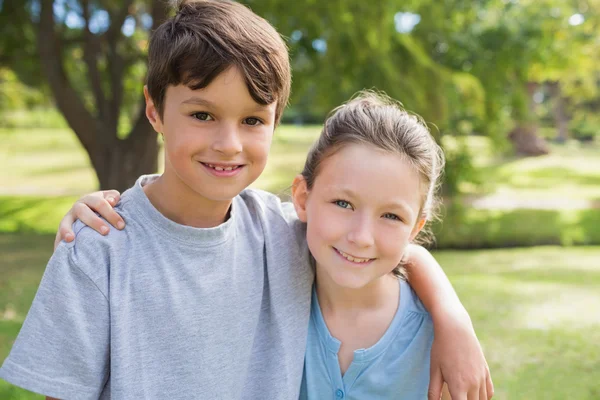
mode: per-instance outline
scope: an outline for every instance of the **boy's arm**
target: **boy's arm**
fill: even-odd
[[[72,242],[75,237],[72,227],[73,223],[78,219],[102,235],[108,234],[110,227],[95,213],[99,214],[114,227],[118,229],[123,229],[125,224],[122,218],[113,208],[120,201],[120,193],[115,190],[106,190],[88,194],[80,198],[72,207],[63,218],[60,223],[55,239],[54,246],[55,249],[62,240],[66,242]]]
[[[411,285],[431,315],[434,323],[434,341],[431,353],[431,371],[429,393],[429,399],[439,400],[444,380],[453,399],[478,400],[489,400],[493,395],[493,386],[488,366],[477,338],[469,316],[441,267],[429,252],[421,246],[411,245],[409,249],[409,255],[406,267],[408,277]]]
[[[0,369],[0,377],[19,387],[54,398],[75,398],[80,399],[99,398],[108,377],[110,320],[108,301],[106,297],[108,282],[101,254],[87,245],[88,249],[72,248],[75,244],[63,244],[58,247],[49,262],[31,307],[9,355]],[[86,265],[97,274],[93,280],[81,267]],[[85,241],[78,238],[78,245]]]

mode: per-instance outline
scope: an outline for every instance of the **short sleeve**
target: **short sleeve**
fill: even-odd
[[[74,257],[75,249],[74,244],[61,243],[50,260],[46,269],[31,307],[9,356],[0,370],[0,377],[13,384],[44,395],[59,398],[96,399],[100,396],[109,375],[110,322],[109,303],[105,293],[101,291],[97,285],[77,264],[82,261],[91,264],[96,260],[102,260],[87,249],[79,249],[80,257]],[[104,271],[107,266],[97,265],[87,265],[86,269]]]

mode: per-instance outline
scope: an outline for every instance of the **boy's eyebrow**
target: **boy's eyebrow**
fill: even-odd
[[[206,99],[197,96],[193,96],[182,102],[182,104],[190,104],[199,105],[211,108],[217,108],[216,104]],[[269,111],[269,105],[257,104],[250,112],[264,112]]]
[[[215,107],[214,103],[208,100],[198,97],[194,96],[182,102],[182,104],[189,104],[202,105],[208,107]]]

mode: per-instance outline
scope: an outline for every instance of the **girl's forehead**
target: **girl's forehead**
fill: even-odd
[[[314,188],[326,192],[343,192],[372,201],[390,202],[395,200],[401,200],[418,208],[420,207],[421,193],[420,176],[411,163],[402,155],[378,149],[368,145],[352,144],[344,147],[324,159],[319,169]]]

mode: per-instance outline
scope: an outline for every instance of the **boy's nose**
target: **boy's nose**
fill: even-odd
[[[358,217],[354,222],[347,236],[348,240],[349,241],[354,244],[358,247],[369,247],[374,245],[374,237],[372,231],[372,225],[368,218],[364,218]]]
[[[238,130],[234,127],[225,127],[218,132],[218,135],[212,146],[214,150],[225,155],[230,156],[238,154],[241,152],[243,147],[240,139]]]

